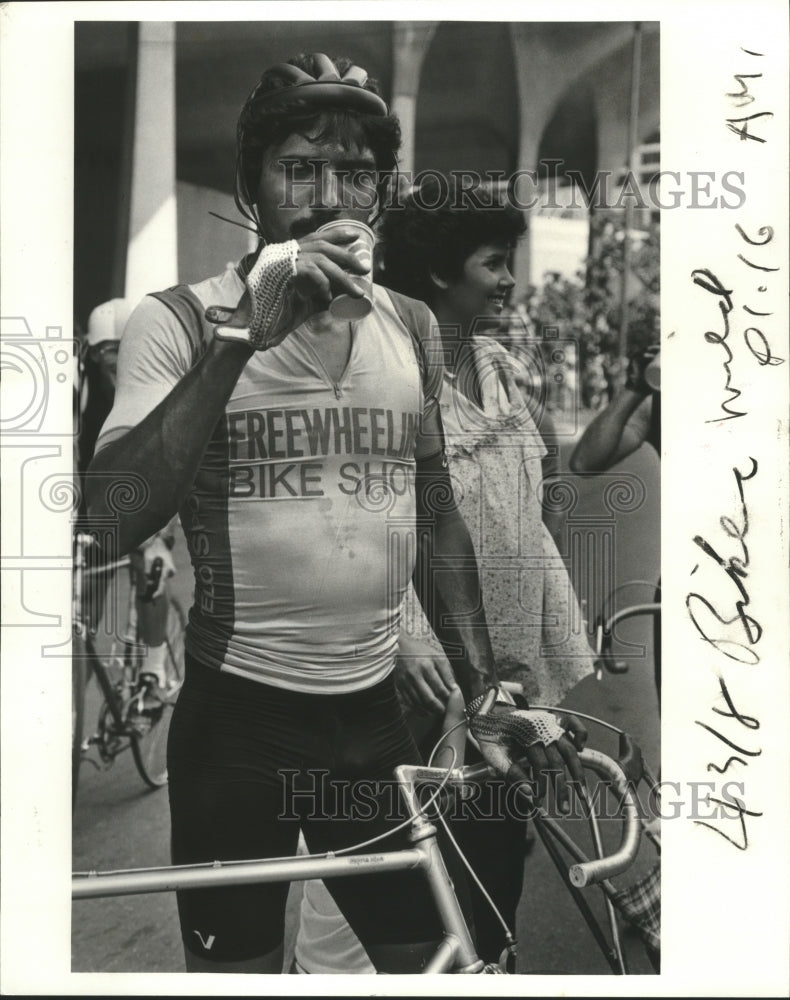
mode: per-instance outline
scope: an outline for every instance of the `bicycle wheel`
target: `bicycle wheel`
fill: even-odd
[[[82,655],[84,647],[75,640],[77,647],[77,655],[72,658],[72,809],[75,808],[82,757],[82,746],[85,716],[85,693],[88,670],[88,664]]]
[[[178,600],[169,596],[166,635],[167,652],[165,666],[165,691],[168,698],[141,724],[136,724],[131,733],[131,744],[134,761],[142,779],[151,788],[160,788],[168,781],[166,757],[169,726],[173,708],[184,679],[184,633],[186,618]]]

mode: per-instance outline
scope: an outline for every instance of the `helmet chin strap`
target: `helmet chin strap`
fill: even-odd
[[[242,166],[243,152],[242,154],[243,138],[243,133],[237,137],[237,151],[234,184],[234,201],[239,212],[244,218],[253,223],[256,233],[261,237],[261,227],[257,212],[257,208],[247,189],[246,180]]]
[[[369,217],[367,223],[370,228],[374,227],[381,217],[386,209],[387,195],[394,192],[397,197],[399,172],[397,162],[396,162],[384,181],[377,187],[376,194],[376,206],[372,209]]]
[[[221,220],[250,232],[254,232],[258,236],[258,229],[246,225],[235,220],[230,219],[216,212],[209,210],[208,214]]]

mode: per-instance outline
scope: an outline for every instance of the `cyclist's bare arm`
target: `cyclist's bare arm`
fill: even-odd
[[[409,635],[401,629],[393,675],[400,696],[406,708],[419,714],[444,715],[451,695],[460,691],[446,655],[429,640]]]
[[[624,389],[605,409],[598,413],[584,431],[571,456],[569,464],[571,471],[578,473],[604,471],[634,452],[645,441],[649,427],[651,400],[640,393],[630,389]]]
[[[438,408],[425,418],[417,451],[416,476],[416,498],[418,534],[417,557],[413,584],[434,632],[442,644],[470,712],[470,724],[487,762],[497,771],[516,783],[529,781],[527,767],[536,778],[538,798],[545,796],[548,775],[557,775],[556,794],[561,808],[568,804],[569,791],[566,776],[573,781],[583,781],[583,771],[577,755],[587,737],[583,726],[571,717],[558,724],[552,719],[541,719],[547,713],[519,712],[512,704],[492,703],[494,696],[490,689],[497,686],[496,668],[485,617],[476,556],[469,532],[456,506],[443,449],[427,458],[420,458],[420,446],[444,443]],[[489,722],[479,725],[477,714],[483,702]],[[538,739],[522,741],[522,734],[532,732],[534,724],[538,726]],[[547,721],[551,731],[539,732]]]
[[[118,515],[118,537],[119,553],[124,554],[139,546],[170,520],[189,491],[210,438],[243,369],[252,355],[252,350],[244,344],[212,342],[201,359],[139,424],[105,446],[95,456],[89,468],[86,485],[89,515],[93,518],[115,512],[108,508],[107,487],[110,479],[119,483],[126,476],[145,483],[148,491],[147,501],[132,512]]]
[[[125,476],[144,481],[148,490],[146,502],[133,512],[118,515],[118,543],[120,552],[129,552],[162,527],[175,514],[190,488],[212,434],[241,373],[253,354],[253,348],[244,342],[211,340],[200,359],[176,381],[165,397],[138,423],[102,447],[91,464],[86,485],[89,514],[92,518],[110,514],[107,493],[109,481],[118,482]],[[266,329],[253,331],[266,339],[265,347],[276,345],[312,314],[326,308],[333,295],[343,292],[358,296],[363,293],[352,277],[369,269],[341,246],[354,238],[355,232],[339,229],[325,238],[311,234],[300,240],[293,261],[293,274],[285,286],[281,306]],[[246,290],[235,310],[225,309],[221,320],[227,327],[250,328],[256,319],[249,294]],[[133,361],[125,334],[119,357],[119,396],[123,395],[124,367]]]
[[[431,626],[445,650],[457,681],[468,702],[496,682],[496,671],[485,618],[476,557],[468,530],[455,504],[443,448],[428,458],[417,457],[415,482],[418,533],[417,559],[413,578],[415,589]],[[435,420],[435,427],[422,428],[425,439],[441,445],[443,438],[437,409],[427,420]]]

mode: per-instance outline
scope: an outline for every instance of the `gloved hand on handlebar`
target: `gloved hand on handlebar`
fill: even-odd
[[[511,784],[527,783],[536,801],[545,798],[549,777],[553,779],[556,801],[561,812],[570,811],[569,781],[584,785],[583,769],[576,752],[585,746],[587,731],[579,720],[570,715],[558,717],[549,712],[519,708],[500,699],[498,689],[490,689],[487,693],[472,701],[467,708],[470,730],[477,743],[486,762]]]

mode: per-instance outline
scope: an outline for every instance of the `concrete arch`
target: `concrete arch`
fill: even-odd
[[[518,165],[519,169],[535,169],[539,140],[550,117],[564,93],[592,67],[626,45],[633,34],[633,25],[629,22],[612,24],[541,24],[517,23],[512,26],[512,41],[515,53],[520,105],[520,147]]]
[[[575,82],[567,88],[556,104],[542,131],[539,141],[536,168],[540,177],[548,171],[544,164],[547,159],[559,159],[563,161],[556,169],[559,176],[565,175],[568,170],[578,171],[587,183],[591,183],[598,164],[598,119],[593,88],[589,84],[581,85]]]
[[[600,124],[599,139],[599,169],[616,171],[627,162],[627,139],[631,86],[631,46],[627,44],[595,64],[585,76],[594,86],[596,106]],[[660,55],[658,34],[643,33],[641,45],[641,69],[639,81],[639,113],[637,125],[636,144],[641,145],[660,126]]]
[[[482,173],[492,169],[510,173],[517,164],[519,119],[516,70],[510,39],[511,26],[504,22],[441,22],[433,34],[422,69],[420,88],[417,100],[415,168],[436,170],[446,173],[453,170],[471,170]]]
[[[624,166],[626,155],[626,136],[630,87],[631,43],[634,36],[635,22],[587,23],[520,23],[512,24],[512,41],[515,57],[519,96],[519,144],[518,167],[520,171],[536,171],[541,139],[555,111],[572,88],[589,88],[594,96],[597,125],[597,169],[616,169]],[[642,91],[651,97],[643,109],[644,132],[657,116],[659,68],[658,23],[642,24]],[[518,250],[516,261],[517,295],[524,292],[529,271],[530,249],[529,237]]]

